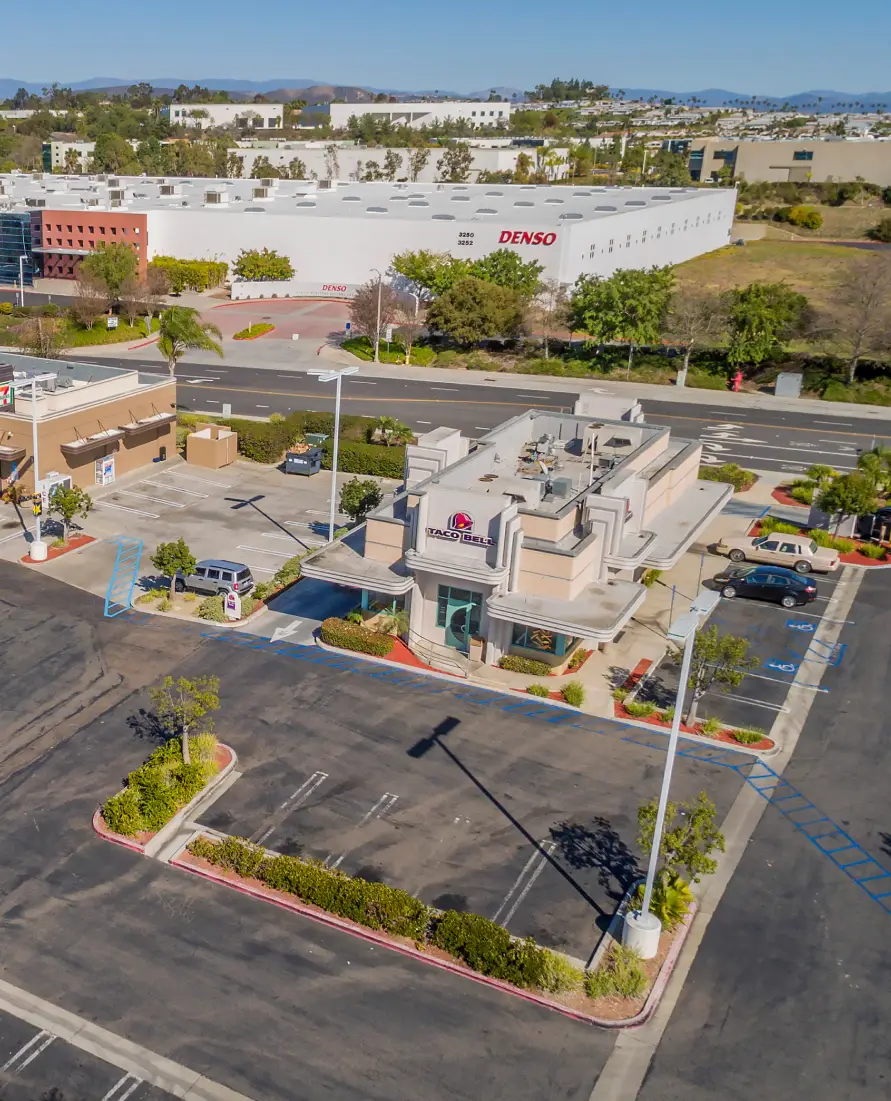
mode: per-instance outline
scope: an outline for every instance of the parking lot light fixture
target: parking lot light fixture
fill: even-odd
[[[317,377],[318,381],[325,383],[335,381],[335,389],[334,438],[332,456],[332,474],[329,525],[329,543],[334,541],[337,488],[338,457],[339,443],[341,392],[342,377],[354,374],[359,370],[359,366],[347,366],[337,370],[312,369],[308,373]]]
[[[671,728],[644,891],[644,897],[640,911],[630,910],[625,915],[623,943],[638,952],[643,959],[652,959],[657,955],[662,927],[659,919],[649,911],[661,846],[661,841],[672,776],[686,689],[690,674],[695,636],[702,618],[710,613],[721,599],[718,592],[701,590],[691,605],[690,611],[678,617],[667,632],[668,640],[683,644],[683,654],[680,675]]]

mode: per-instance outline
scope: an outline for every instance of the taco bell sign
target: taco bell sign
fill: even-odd
[[[453,514],[449,519],[447,528],[428,527],[427,532],[429,536],[486,547],[495,546],[495,540],[487,536],[481,536],[473,533],[474,522],[472,516],[466,512],[460,511]]]

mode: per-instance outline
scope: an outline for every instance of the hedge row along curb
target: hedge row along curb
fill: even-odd
[[[642,1008],[634,1017],[623,1020],[606,1019],[571,1008],[544,995],[480,973],[463,964],[441,959],[349,920],[316,908],[268,888],[264,890],[240,879],[234,880],[208,868],[200,867],[190,861],[186,845],[169,860],[171,866],[247,895],[259,901],[271,903],[281,908],[376,945],[383,947],[452,974],[493,988],[572,1019],[609,1030],[620,1030],[641,1025],[651,1017],[658,1006],[687,936],[695,910],[695,905],[680,925]],[[192,840],[205,835],[198,833]]]
[[[241,330],[233,334],[232,339],[238,341],[252,340],[257,339],[274,331],[275,326],[269,323],[260,323],[252,324]]]

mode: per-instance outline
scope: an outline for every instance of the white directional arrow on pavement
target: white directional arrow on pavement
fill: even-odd
[[[737,443],[762,444],[766,441],[755,439],[746,438],[739,436],[736,432],[726,431],[710,431],[709,429],[707,439],[722,439]]]
[[[274,629],[270,642],[275,642],[288,637],[292,635],[301,625],[303,621],[298,618],[291,623],[284,627]]]
[[[708,425],[704,431],[721,431],[734,430],[739,431],[740,426],[738,424],[730,423],[724,423],[726,424]]]
[[[719,452],[730,451],[731,449],[721,444],[703,441],[703,447],[711,451],[715,451]]]

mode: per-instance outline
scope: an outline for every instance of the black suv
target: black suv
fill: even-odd
[[[817,597],[817,585],[815,581],[785,568],[762,566],[748,566],[724,571],[713,579],[720,588],[721,594],[724,598],[745,597],[774,601],[787,608],[811,603]]]
[[[214,595],[231,591],[235,592],[242,596],[246,595],[254,588],[254,581],[250,569],[246,564],[223,560],[203,560],[198,563],[194,573],[186,576],[178,575],[175,580],[175,588],[177,592],[190,591],[207,595]]]

